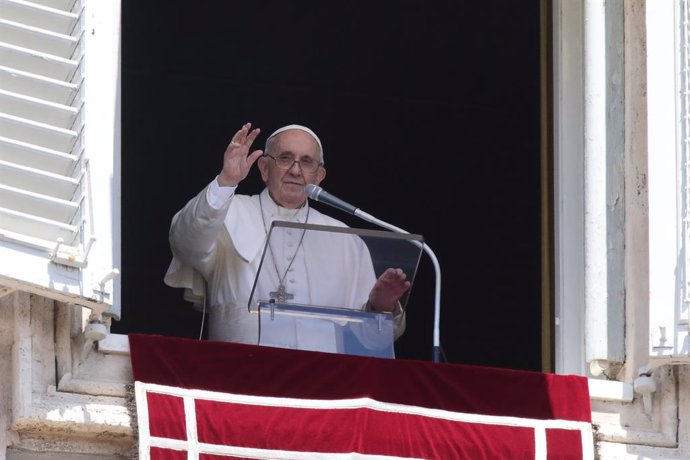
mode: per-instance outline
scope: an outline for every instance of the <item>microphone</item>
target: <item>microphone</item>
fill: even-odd
[[[305,190],[308,197],[316,201],[319,201],[351,214],[357,215],[358,208],[342,200],[327,192],[320,187],[314,184],[306,184]]]
[[[305,190],[308,197],[314,200],[322,202],[341,210],[354,215],[364,220],[397,233],[406,234],[410,234],[407,231],[377,218],[328,193],[318,186],[313,184],[307,184]],[[441,272],[440,265],[436,256],[429,246],[426,243],[413,240],[410,242],[419,246],[430,258],[434,266],[436,278],[435,285],[434,320],[433,342],[432,357],[434,363],[441,363],[440,324],[441,294]]]

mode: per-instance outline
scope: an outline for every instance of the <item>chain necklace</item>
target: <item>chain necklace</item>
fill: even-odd
[[[298,244],[293,254],[287,267],[281,276],[280,272],[277,265],[274,254],[269,241],[269,248],[271,252],[271,257],[278,279],[278,286],[276,290],[269,293],[270,298],[279,303],[283,303],[294,298],[294,294],[287,292],[285,284],[285,279],[295,260],[298,252],[303,242],[307,228],[304,228]],[[268,237],[268,230],[266,224],[262,202],[262,196],[260,193],[259,198],[259,202],[263,225],[266,234]],[[307,213],[305,219],[305,225],[308,221],[310,209],[307,203]],[[299,212],[299,207],[293,217],[296,217]]]

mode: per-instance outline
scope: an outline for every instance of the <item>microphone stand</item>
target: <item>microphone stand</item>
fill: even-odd
[[[434,266],[435,272],[435,297],[433,343],[432,356],[433,363],[441,363],[440,332],[440,308],[441,286],[441,275],[439,262],[436,256],[428,245],[424,242],[420,243],[416,241],[412,241],[414,244],[421,245],[422,249],[428,254]],[[371,223],[398,233],[409,234],[407,231],[376,218],[369,214],[357,208],[353,213],[356,216]]]

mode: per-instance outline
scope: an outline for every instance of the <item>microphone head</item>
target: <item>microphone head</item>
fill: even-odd
[[[308,197],[314,200],[318,201],[319,194],[321,193],[322,189],[322,188],[314,184],[307,184],[305,187],[305,191]]]

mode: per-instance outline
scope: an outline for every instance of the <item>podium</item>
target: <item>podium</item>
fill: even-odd
[[[395,321],[394,314],[371,311],[366,307],[369,294],[377,278],[388,268],[401,268],[412,284],[399,301],[401,310],[405,312],[420,259],[423,245],[421,235],[403,234],[377,230],[275,221],[270,228],[248,303],[248,310],[256,315],[259,334],[259,345],[293,349],[388,358],[394,357]]]

